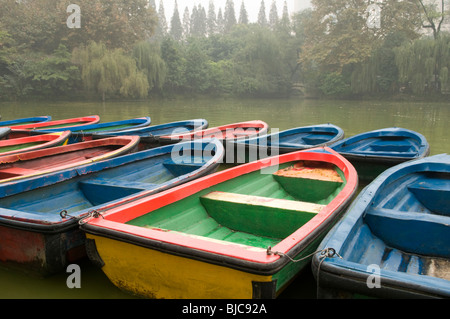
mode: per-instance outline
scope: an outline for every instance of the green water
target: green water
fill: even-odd
[[[207,119],[210,127],[249,120],[262,120],[267,122],[272,129],[284,130],[295,127],[317,124],[332,123],[344,129],[346,137],[371,130],[394,126],[410,129],[422,133],[431,145],[431,155],[450,152],[450,136],[446,130],[450,117],[450,103],[366,101],[332,101],[287,99],[283,100],[271,99],[179,99],[175,100],[157,100],[150,102],[108,102],[104,103],[70,102],[48,102],[0,103],[0,114],[3,120],[43,115],[51,115],[54,120],[90,115],[99,115],[102,122],[112,121],[145,116],[150,116],[154,125],[175,121],[200,118]],[[0,298],[130,298],[130,296],[120,291],[112,285],[101,271],[86,261],[79,265],[81,269],[81,288],[68,288],[66,282],[70,273],[63,273],[44,279],[31,277],[14,271],[0,269]],[[306,269],[282,294],[281,298],[315,298],[315,283],[310,270]]]

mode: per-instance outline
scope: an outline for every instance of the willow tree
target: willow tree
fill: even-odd
[[[164,85],[167,74],[167,69],[165,61],[161,57],[161,52],[159,44],[155,43],[151,43],[147,41],[143,41],[136,44],[133,50],[133,57],[135,58],[137,67],[141,71],[146,75],[150,90],[154,88],[161,89]]]
[[[125,54],[122,49],[107,49],[103,43],[99,43],[91,42],[88,46],[79,48],[73,51],[73,62],[79,65],[81,69],[81,79],[86,89],[96,94],[100,94],[103,101],[108,97],[122,97],[143,98],[148,95],[149,85],[146,75],[137,69],[136,62],[133,58]]]
[[[440,93],[445,90],[449,90],[448,86],[449,82],[450,56],[450,36],[442,36],[437,39],[427,38],[417,40],[411,43],[407,43],[403,45],[395,50],[396,60],[396,64],[399,71],[399,79],[405,86],[409,86],[413,93],[419,94],[428,93]]]

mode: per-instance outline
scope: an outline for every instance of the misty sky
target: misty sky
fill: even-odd
[[[262,0],[234,0],[234,5],[237,19],[238,17],[242,1],[244,1],[244,4],[249,15],[250,22],[256,22],[261,3]],[[187,5],[190,11],[193,5],[201,4],[206,10],[208,9],[210,0],[177,0],[179,13],[181,19]],[[163,2],[165,13],[169,23],[173,13],[175,0],[163,0]],[[224,11],[226,0],[213,0],[217,14],[218,9],[222,7],[222,14]],[[281,16],[285,0],[276,0],[278,12]],[[273,0],[263,0],[265,5],[267,18]],[[288,10],[291,15],[294,11],[294,0],[286,0],[288,5]],[[311,5],[309,0],[300,0],[301,6],[301,10]],[[161,0],[156,0],[155,2],[158,9]]]

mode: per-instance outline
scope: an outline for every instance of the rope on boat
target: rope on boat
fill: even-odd
[[[78,219],[78,223],[81,225],[83,225],[84,224],[86,219],[89,218],[97,218],[101,217],[104,218],[104,216],[96,210],[93,210],[87,213],[87,215],[81,216],[72,216],[68,214],[67,210],[62,210],[60,213],[60,215],[62,219],[66,219],[68,217],[76,219]]]
[[[284,253],[277,251],[272,251],[272,250],[271,246],[268,246],[267,251],[267,255],[277,255],[281,257],[287,257],[290,261],[295,263],[298,262],[302,261],[309,258],[314,255],[320,253],[321,257],[320,255],[321,263],[323,259],[327,257],[331,258],[335,256],[337,256],[342,259],[342,257],[332,248],[324,248],[326,249],[316,251],[302,258],[298,259],[294,259],[292,258],[288,255]]]
[[[320,270],[322,263],[325,259],[326,258],[333,258],[337,256],[341,259],[344,259],[339,255],[334,248],[327,248],[320,250],[314,252],[302,258],[298,259],[294,259],[284,253],[276,251],[272,251],[270,245],[267,249],[267,255],[277,255],[281,257],[287,257],[290,261],[295,263],[298,262],[302,261],[311,257],[316,254],[320,253],[319,259],[320,259],[318,267],[316,276],[317,288],[319,288],[319,276]],[[317,296],[319,293],[319,291],[317,291]],[[317,298],[319,297],[318,295]]]

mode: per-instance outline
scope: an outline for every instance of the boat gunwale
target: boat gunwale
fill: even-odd
[[[21,130],[23,129],[28,130],[41,130],[42,127],[47,127],[48,125],[52,125],[69,124],[64,128],[71,127],[81,126],[83,125],[99,123],[100,121],[100,116],[98,115],[89,115],[91,116],[87,116],[65,119],[57,120],[53,120],[45,122],[40,123],[36,123],[25,125],[15,126],[14,129]],[[80,124],[68,125],[74,122],[79,122],[81,121],[85,121],[89,123],[78,123]]]
[[[80,227],[88,233],[118,240],[173,254],[180,254],[186,257],[199,259],[211,263],[226,264],[232,267],[255,273],[272,274],[278,271],[286,264],[290,262],[289,258],[284,258],[279,255],[286,255],[292,258],[298,255],[326,229],[335,222],[333,217],[339,215],[349,203],[356,191],[358,180],[356,170],[346,159],[334,151],[325,147],[290,153],[242,165],[204,177],[137,201],[104,212],[100,218],[91,218]],[[171,203],[189,196],[202,190],[241,175],[268,167],[278,158],[280,164],[301,160],[311,160],[331,162],[339,168],[345,175],[347,182],[341,191],[320,213],[315,216],[306,224],[299,228],[276,245],[270,249],[280,254],[270,254],[264,249],[247,249],[252,247],[238,247],[232,244],[212,242],[201,238],[191,238],[172,232],[166,232],[125,224],[126,222]],[[127,215],[128,209],[134,213]]]
[[[52,117],[50,116],[36,116],[34,117],[21,118],[17,119],[11,120],[0,121],[0,127],[13,127],[17,125],[25,125],[23,124],[19,124],[25,122],[41,123],[51,121]]]

